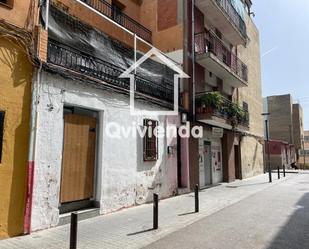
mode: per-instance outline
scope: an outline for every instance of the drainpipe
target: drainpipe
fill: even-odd
[[[30,234],[31,230],[32,203],[33,191],[34,179],[35,157],[36,139],[37,131],[38,113],[37,106],[39,102],[39,87],[41,79],[42,65],[41,60],[39,67],[36,71],[36,79],[35,84],[32,84],[32,95],[30,123],[29,151],[28,156],[27,179],[27,185],[25,205],[24,218],[24,234]],[[50,1],[46,0],[46,13],[45,30],[48,31],[49,25],[49,11]],[[38,55],[38,50],[37,53]]]
[[[195,117],[195,15],[194,11],[195,5],[195,0],[192,0],[191,5],[192,3],[192,52],[191,50],[192,56],[192,99],[193,97],[192,102],[193,108],[192,106],[193,112],[193,117]]]
[[[29,149],[28,159],[27,176],[27,186],[25,206],[24,219],[24,234],[30,234],[31,230],[31,225],[32,203],[33,190],[34,178],[35,158],[36,136],[37,131],[38,113],[37,109],[39,94],[39,88],[41,77],[42,64],[40,61],[40,67],[36,71],[36,79],[35,84],[32,85],[32,98],[31,107],[30,126]]]
[[[50,1],[51,0],[46,0],[46,10],[45,25],[45,30],[48,31],[49,25],[49,9],[50,3],[49,5]]]

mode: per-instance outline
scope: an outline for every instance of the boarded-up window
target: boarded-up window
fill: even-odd
[[[144,161],[156,161],[158,158],[158,142],[156,134],[155,133],[157,125],[158,127],[158,122],[154,120],[146,119],[144,119],[144,128],[145,126],[147,132],[146,133],[144,137],[143,150],[144,157]]]
[[[4,128],[4,122],[5,112],[1,111],[0,112],[0,164],[2,160],[2,154],[3,144]]]

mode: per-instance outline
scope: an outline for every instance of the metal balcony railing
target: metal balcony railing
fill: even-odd
[[[229,49],[225,46],[221,40],[214,34],[209,31],[207,32],[203,32],[195,35],[195,52],[198,54],[212,53],[222,62],[227,66],[237,75],[243,80],[247,82],[248,80],[248,69],[246,65]]]
[[[47,61],[52,64],[95,78],[115,86],[128,90],[130,89],[130,83],[129,79],[119,78],[119,76],[126,70],[119,67],[95,57],[91,56],[84,52],[52,40],[48,40],[48,56]],[[136,92],[144,94],[162,100],[173,103],[174,97],[174,83],[169,81],[164,76],[159,84],[137,75],[135,76],[136,84]]]
[[[118,9],[113,7],[112,5],[107,2],[103,0],[80,0],[83,2],[116,22],[139,36],[145,40],[149,42],[151,42],[152,36],[152,32],[148,29],[127,15],[122,12]]]
[[[207,114],[221,118],[231,122],[231,124],[235,125],[239,124],[244,126],[249,127],[249,112],[240,107],[237,103],[234,103],[223,96],[217,92],[200,92],[196,94],[196,114]]]
[[[247,36],[247,34],[246,25],[244,21],[240,16],[236,10],[233,6],[231,2],[231,0],[212,0],[215,1],[220,8],[221,10],[225,12],[229,19],[238,29],[244,38],[248,37]]]

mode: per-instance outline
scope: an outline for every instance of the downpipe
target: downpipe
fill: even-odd
[[[192,0],[191,4],[192,6],[192,43],[192,49],[191,53],[192,63],[192,111],[194,119],[195,121],[195,83],[196,79],[195,74],[195,10],[195,0]]]
[[[24,218],[24,234],[31,234],[31,223],[32,209],[33,191],[34,181],[35,159],[36,142],[37,132],[38,115],[39,93],[39,87],[41,82],[42,64],[41,60],[39,67],[36,71],[36,77],[35,84],[32,84],[31,93],[32,94],[30,124],[29,148],[28,158],[27,173],[27,184],[25,205]],[[45,30],[48,31],[49,25],[49,14],[50,0],[46,0],[46,13]],[[38,55],[38,50],[37,53]]]
[[[37,131],[38,113],[37,106],[39,102],[39,87],[41,79],[42,64],[40,61],[40,65],[36,72],[36,79],[35,84],[32,85],[32,96],[31,109],[30,126],[29,149],[28,157],[27,176],[27,182],[26,199],[25,203],[24,222],[24,234],[30,234],[31,230],[31,224],[32,206],[34,178],[35,160],[35,155],[36,141]]]

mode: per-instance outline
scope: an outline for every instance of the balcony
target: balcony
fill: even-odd
[[[90,55],[80,50],[50,39],[48,42],[48,52],[47,63],[58,66],[60,71],[67,73],[67,69],[85,76],[101,81],[108,84],[110,86],[128,91],[130,90],[130,84],[129,79],[119,78],[119,76],[126,70],[116,65]],[[148,78],[137,75],[135,76],[136,82],[136,93],[153,97],[162,101],[173,103],[174,97],[174,86],[173,82],[168,80],[167,77],[163,77],[160,83],[153,81]]]
[[[196,119],[201,122],[211,125],[216,126],[227,129],[233,129],[237,127],[246,131],[249,127],[249,113],[238,105],[223,97],[220,93],[216,92],[203,92],[196,95]]]
[[[125,28],[129,30],[145,40],[149,42],[151,42],[152,38],[152,32],[148,29],[133,19],[112,6],[112,5],[107,2],[103,0],[80,0],[83,2],[94,9],[111,19]]]
[[[210,32],[204,32],[195,35],[195,51],[197,55],[196,59],[199,64],[219,77],[228,84],[235,88],[246,87],[248,80],[248,69],[246,65],[228,48],[224,44],[216,35]]]
[[[196,0],[196,5],[203,13],[207,22],[214,26],[223,33],[226,39],[230,41],[234,46],[239,44],[246,45],[247,35],[246,25],[245,23],[231,3],[231,0]]]

